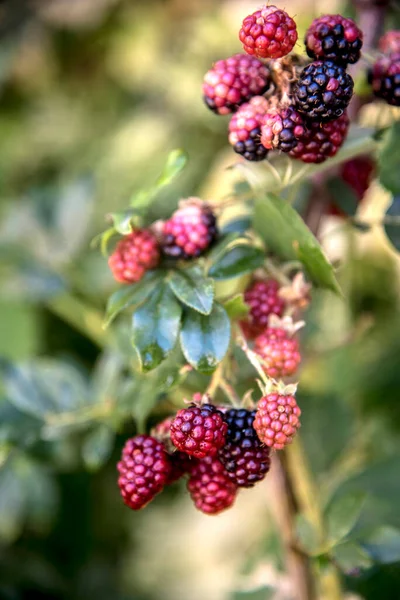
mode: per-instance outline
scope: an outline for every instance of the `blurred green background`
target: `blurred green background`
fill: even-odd
[[[258,2],[188,0],[15,0],[0,2],[0,351],[2,358],[18,362],[32,358],[46,370],[46,356],[65,365],[62,377],[83,388],[102,371],[99,343],[99,319],[108,295],[116,288],[103,257],[89,246],[91,238],[105,227],[105,213],[123,208],[132,193],[153,183],[171,149],[181,147],[189,153],[189,165],[179,180],[159,195],[153,211],[157,219],[169,215],[179,199],[189,195],[222,198],[228,193],[236,177],[225,168],[235,161],[226,139],[227,121],[205,110],[201,97],[201,79],[214,60],[241,51],[236,32],[241,19],[258,6]],[[273,513],[275,508],[268,481],[241,495],[234,509],[214,519],[196,512],[178,485],[156,499],[146,510],[136,515],[124,507],[117,491],[115,464],[125,437],[134,429],[131,421],[117,435],[115,447],[93,458],[92,446],[82,446],[82,431],[45,440],[35,438],[35,418],[12,409],[4,394],[0,415],[0,599],[190,600],[290,599]],[[400,528],[400,396],[400,368],[399,262],[379,233],[334,236],[336,221],[327,220],[323,240],[334,258],[348,256],[340,274],[346,300],[316,291],[302,339],[306,354],[298,399],[304,413],[302,433],[311,465],[325,499],[351,488],[370,492],[357,529],[362,532],[383,524]],[[348,592],[367,599],[396,600],[400,597],[400,565],[392,564],[342,576]],[[316,2],[288,0],[276,3],[295,16],[301,33],[320,8]],[[365,215],[388,202],[379,188],[367,201]],[[326,1],[324,11],[338,10],[340,3]],[[244,590],[263,589],[246,595]]]

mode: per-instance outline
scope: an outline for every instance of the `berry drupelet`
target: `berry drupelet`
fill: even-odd
[[[172,468],[163,444],[152,436],[144,435],[139,435],[133,438],[128,439],[123,449],[121,459],[116,466],[119,472],[118,483],[122,497],[126,505],[135,511],[142,508],[158,494],[169,480]]]
[[[224,444],[227,431],[227,425],[224,419],[222,412],[210,404],[204,404],[200,406],[193,405],[179,410],[171,423],[170,432],[171,440],[177,449],[196,458],[203,458],[207,456],[214,456]]]
[[[218,234],[216,218],[211,208],[205,203],[198,199],[193,198],[186,201],[180,207],[162,226],[161,243],[161,249],[164,254],[172,258],[179,259],[189,259],[197,257],[206,251],[215,240]]]
[[[376,96],[384,100],[389,104],[395,106],[400,106],[400,52],[384,56],[377,60],[373,66],[371,78],[372,80],[372,88],[375,95]]]
[[[308,124],[308,127],[303,138],[299,139],[296,147],[288,154],[293,158],[300,160],[306,163],[321,163],[334,156],[338,151],[347,137],[350,122],[346,112],[339,119],[325,123],[313,122]]]
[[[292,107],[283,107],[269,110],[263,119],[263,124],[261,128],[261,144],[268,150],[278,149],[284,152],[288,152],[296,147],[299,138],[303,137],[306,129],[304,124],[303,117]]]
[[[294,436],[300,426],[299,416],[302,414],[294,396],[275,392],[265,395],[258,403],[255,419],[253,425],[261,442],[274,449],[281,450],[287,445],[292,442]]]
[[[297,109],[307,120],[328,121],[336,119],[342,115],[347,107],[353,94],[354,82],[343,66],[338,65],[331,61],[316,61],[305,67],[294,87],[294,101]]]
[[[258,280],[253,281],[244,293],[244,301],[249,305],[250,309],[247,319],[241,322],[242,328],[247,338],[253,338],[264,330],[267,326],[270,315],[274,314],[278,316],[282,316],[285,306],[285,302],[278,294],[280,286],[278,282],[274,279]]]
[[[305,43],[308,56],[314,59],[331,60],[336,63],[344,65],[356,63],[360,57],[363,40],[363,34],[352,19],[346,18],[340,15],[324,15],[314,20],[307,32],[305,38]]]
[[[251,411],[244,409],[230,409],[225,414],[225,419],[228,425],[228,431],[225,445],[219,450],[219,458],[225,467],[229,477],[237,486],[247,488],[252,487],[259,481],[263,479],[268,472],[270,467],[270,451],[268,447],[262,445],[253,426],[256,411]]]
[[[248,54],[263,58],[277,59],[286,55],[293,49],[298,37],[295,21],[283,10],[279,9],[275,5],[263,6],[263,7],[244,19],[239,34],[239,38],[243,45],[244,49]]]
[[[236,111],[240,105],[248,101],[254,96],[263,94],[269,87],[271,83],[269,68],[256,58],[243,54],[237,54],[229,58],[217,61],[211,70],[206,73],[203,84],[203,92],[205,104],[218,115],[225,115]]]
[[[223,465],[217,457],[208,457],[196,462],[191,472],[187,487],[191,497],[197,509],[206,514],[211,515],[215,515],[232,506],[234,502],[237,492],[237,487],[231,480]]]
[[[147,270],[157,267],[160,259],[159,245],[153,233],[147,229],[136,229],[131,233],[122,238],[118,243],[113,253],[109,258],[108,263],[114,277],[119,283],[133,283],[137,282],[143,277]]]
[[[263,368],[268,376],[275,379],[292,376],[297,370],[301,359],[298,340],[290,335],[285,329],[277,327],[269,327],[255,339],[254,346],[254,350],[263,360]]]
[[[260,96],[256,96],[247,103],[243,104],[236,113],[232,117],[229,126],[229,141],[235,152],[243,156],[246,160],[253,161],[259,161],[264,159],[267,155],[268,151],[261,143],[261,126],[269,105],[268,101],[264,98]]]

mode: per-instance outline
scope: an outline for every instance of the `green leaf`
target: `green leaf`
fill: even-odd
[[[218,280],[224,280],[238,277],[246,273],[251,272],[263,265],[265,257],[263,250],[248,243],[242,243],[240,244],[235,244],[234,247],[228,247],[209,268],[209,275]]]
[[[389,526],[382,526],[361,541],[361,545],[372,558],[375,561],[382,564],[388,564],[400,561],[400,530]]]
[[[254,228],[264,240],[269,250],[284,260],[300,260],[303,264],[314,284],[321,287],[330,289],[337,293],[341,292],[335,276],[333,268],[326,257],[321,247],[298,213],[287,202],[272,194],[268,194],[265,198],[260,198],[256,201],[254,215]]]
[[[334,546],[348,535],[355,525],[360,515],[367,495],[363,492],[351,492],[334,499],[327,508],[325,514],[327,529],[327,537],[331,546]]]
[[[228,349],[230,340],[230,323],[229,318],[224,308],[216,302],[210,315],[206,316],[190,310],[187,311],[184,317],[180,338],[182,350],[187,361],[197,370],[206,374],[211,374],[225,355]]]
[[[99,468],[103,466],[111,454],[115,437],[114,433],[110,428],[105,425],[100,425],[88,434],[82,447],[82,458],[87,468],[92,471],[98,470]]]
[[[244,300],[244,295],[241,293],[236,295],[224,302],[224,307],[230,319],[236,319],[246,317],[249,312],[250,307]]]
[[[169,285],[176,296],[183,304],[205,315],[210,314],[213,304],[214,299],[215,287],[213,279],[204,276],[202,270],[199,266],[195,266],[188,269],[171,272],[168,281]]]
[[[400,171],[400,122],[397,121],[385,132],[380,150],[378,155],[379,173],[380,183],[396,196],[400,194],[400,179],[399,175]]]
[[[146,303],[141,306],[133,315],[132,330],[132,338],[133,344],[138,353],[142,370],[149,371],[153,369],[162,362],[173,348],[176,342],[179,331],[182,309],[175,296],[167,284],[160,283],[157,290],[153,293]]]
[[[188,159],[188,155],[181,149],[175,149],[169,153],[166,163],[161,174],[157,180],[156,185],[158,189],[165,186],[170,184],[179,174],[183,170],[187,163]]]
[[[350,574],[359,569],[366,569],[372,567],[372,562],[370,557],[366,551],[357,543],[348,541],[334,547],[332,551],[332,555],[336,563],[345,574]]]
[[[388,238],[396,250],[400,251],[400,196],[398,196],[393,198],[393,200],[391,204],[387,210],[384,220],[384,226],[385,232]]]
[[[132,232],[133,228],[132,227],[132,219],[136,212],[132,209],[128,209],[120,212],[111,213],[109,215],[112,220],[115,230],[122,235],[126,235]]]
[[[107,303],[105,319],[103,325],[104,328],[108,327],[119,313],[130,306],[138,306],[144,302],[150,295],[159,281],[161,273],[157,271],[148,273],[140,282],[130,285],[122,287],[112,294],[109,298]]]
[[[250,215],[244,215],[226,223],[221,230],[221,234],[225,235],[231,233],[240,233],[242,234],[251,229],[252,225],[252,221]]]
[[[296,518],[296,523],[295,528],[297,537],[303,549],[311,556],[317,554],[320,546],[320,542],[319,538],[318,533],[312,523],[303,515],[299,514]]]
[[[276,589],[267,586],[263,586],[256,589],[250,590],[242,590],[236,591],[231,595],[231,600],[269,600],[273,598],[276,593]]]
[[[347,215],[352,216],[356,214],[359,202],[355,192],[341,177],[333,177],[328,179],[326,185],[330,195],[333,197],[335,205]]]

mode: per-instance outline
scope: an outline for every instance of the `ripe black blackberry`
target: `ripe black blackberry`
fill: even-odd
[[[225,445],[219,450],[219,459],[225,467],[230,479],[238,486],[248,488],[264,478],[270,467],[270,449],[261,443],[253,426],[256,411],[251,411],[244,409],[230,409],[225,413],[224,418],[228,425],[228,431]]]
[[[308,119],[322,121],[330,121],[338,118],[343,114],[351,99],[353,92],[354,83],[352,77],[348,74],[343,66],[338,65],[331,61],[316,61],[304,68],[294,88],[294,99],[297,110]]]
[[[373,92],[377,97],[381,98],[391,105],[396,106],[400,106],[400,52],[384,56],[378,59],[373,66],[371,76]]]
[[[360,57],[363,40],[363,34],[352,19],[346,18],[340,15],[325,15],[315,19],[308,30],[305,37],[305,43],[308,56],[314,59],[332,60],[343,65],[352,64],[356,63]]]

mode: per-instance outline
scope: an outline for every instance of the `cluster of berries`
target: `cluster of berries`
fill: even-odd
[[[280,150],[305,163],[320,163],[335,155],[345,140],[350,125],[346,110],[353,94],[353,80],[346,70],[347,66],[358,61],[364,36],[354,22],[339,15],[325,15],[314,20],[306,33],[305,42],[307,53],[313,62],[306,61],[296,55],[287,56],[295,45],[298,37],[295,22],[285,11],[269,4],[244,19],[238,36],[247,54],[237,54],[225,60],[217,61],[204,77],[203,92],[206,105],[217,114],[223,115],[233,113],[229,126],[229,141],[235,151],[248,160],[255,161],[263,160],[271,150]]]
[[[198,198],[190,198],[181,202],[177,211],[166,222],[158,222],[148,229],[134,229],[132,233],[124,236],[118,243],[108,262],[114,277],[119,283],[134,283],[139,281],[147,271],[155,268],[159,265],[162,255],[166,258],[187,260],[198,257],[208,249],[216,239],[218,235],[216,218],[210,206]]]
[[[391,105],[400,106],[400,31],[394,30],[386,33],[379,41],[379,50],[383,53],[376,61],[373,66],[369,76],[375,96],[384,100]]]
[[[187,475],[187,488],[196,508],[206,514],[214,515],[232,506],[240,488],[250,488],[263,479],[270,469],[270,449],[280,450],[290,443],[300,425],[299,417],[301,413],[294,396],[287,389],[266,394],[259,402],[256,410],[217,407],[209,403],[209,397],[195,394],[192,403],[158,425],[151,435],[139,435],[127,441],[122,452],[122,457],[117,466],[119,473],[118,483],[124,503],[134,510],[142,509],[166,486]]]

